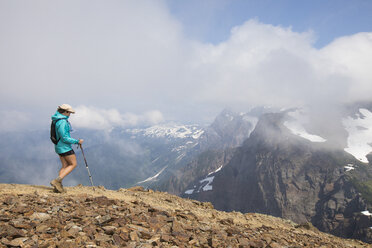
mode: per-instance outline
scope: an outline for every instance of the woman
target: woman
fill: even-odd
[[[79,139],[79,140],[71,138],[70,134],[71,126],[68,121],[69,115],[76,113],[69,104],[64,104],[59,106],[55,114],[51,117],[53,122],[55,122],[56,137],[58,142],[55,146],[55,152],[59,155],[62,165],[62,167],[59,172],[59,176],[55,179],[50,182],[56,191],[60,193],[65,192],[62,185],[62,181],[77,165],[76,156],[74,151],[71,146],[73,144],[82,144],[84,139]]]

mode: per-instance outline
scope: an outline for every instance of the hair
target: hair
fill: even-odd
[[[60,107],[57,111],[62,114],[67,112],[69,112],[63,109],[60,109]]]

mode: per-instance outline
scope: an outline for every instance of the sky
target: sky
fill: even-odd
[[[263,105],[281,108],[308,106],[323,111],[325,107],[358,101],[370,100],[372,89],[372,8],[372,0],[325,0],[306,1],[284,0],[214,0],[192,0],[186,1],[166,0],[110,1],[94,0],[67,0],[61,1],[39,0],[0,0],[0,115],[0,132],[14,131],[26,129],[49,128],[50,118],[59,104],[68,103],[76,109],[75,119],[77,126],[96,129],[108,129],[114,126],[128,127],[138,125],[148,125],[169,121],[193,123],[209,123],[224,107],[244,112],[257,105]]]
[[[338,37],[372,30],[371,16],[372,4],[367,0],[360,1],[338,0],[315,0],[309,1],[281,0],[277,1],[269,0],[254,1],[250,0],[224,0],[220,1],[210,0],[196,0],[180,1],[168,0],[167,2],[172,13],[182,22],[184,30],[187,35],[203,42],[211,42],[215,44],[224,41],[229,38],[231,28],[235,26],[240,25],[250,19],[258,18],[261,22],[277,26],[290,27],[296,32],[313,31],[315,36],[314,47],[320,48],[328,44]]]

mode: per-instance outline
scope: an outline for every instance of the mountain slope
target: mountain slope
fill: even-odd
[[[168,159],[165,163],[163,160],[164,169],[161,169],[161,173],[152,179],[140,184],[147,187],[175,194],[180,194],[189,183],[199,176],[214,170],[226,164],[230,158],[234,148],[242,144],[249,136],[256,124],[258,113],[252,114],[235,113],[228,110],[224,110],[219,114],[211,125],[198,132],[197,138],[191,144],[180,146],[172,151],[178,156],[175,161],[170,155],[166,155]],[[186,139],[186,143],[191,142]]]
[[[91,187],[79,187],[67,188],[67,194],[59,194],[53,193],[51,188],[40,186],[0,184],[0,246],[9,247],[136,247],[251,247],[296,247],[300,246],[317,247],[368,247],[368,245],[360,241],[342,239],[331,235],[320,232],[310,225],[297,225],[292,222],[269,216],[258,214],[227,213],[214,210],[211,204],[184,199],[161,192],[145,191],[141,188],[121,189],[117,191],[106,190],[102,187],[97,187],[94,192]]]
[[[292,133],[284,124],[286,117],[285,113],[263,115],[251,135],[234,154],[229,163],[218,172],[208,177],[207,181],[199,180],[189,185],[188,189],[202,187],[209,190],[189,191],[184,193],[183,196],[199,200],[212,202],[217,209],[228,211],[255,212],[263,213],[290,219],[299,223],[310,221],[321,230],[345,237],[359,238],[371,242],[372,233],[369,228],[372,224],[372,220],[360,213],[371,207],[371,202],[367,199],[371,191],[362,186],[368,184],[372,178],[371,168],[344,151],[339,149],[330,149],[326,142],[313,142]],[[350,167],[355,169],[346,169]]]

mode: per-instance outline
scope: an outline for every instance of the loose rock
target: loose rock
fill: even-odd
[[[58,195],[50,191],[32,188],[30,193],[17,191],[17,185],[11,187],[0,184],[0,207],[0,247],[94,247],[229,247],[233,248],[242,247],[265,247],[269,248],[292,247],[368,247],[368,244],[359,241],[347,240],[322,233],[309,225],[297,225],[275,217],[251,213],[244,215],[237,213],[227,213],[214,210],[212,204],[183,199],[165,193],[147,191],[142,188],[134,188],[127,190],[113,191],[101,189],[91,193],[84,192],[85,187],[69,188],[67,193],[63,195]]]

